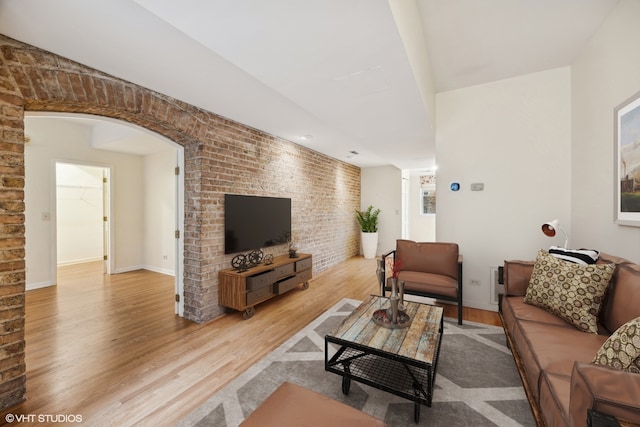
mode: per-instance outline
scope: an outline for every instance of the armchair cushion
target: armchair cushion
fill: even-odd
[[[401,271],[398,275],[398,280],[404,281],[404,289],[406,293],[416,292],[446,296],[453,298],[457,298],[457,280],[444,275],[411,271]]]

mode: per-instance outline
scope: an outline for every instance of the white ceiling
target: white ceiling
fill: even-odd
[[[363,167],[390,164],[402,169],[428,169],[434,167],[434,93],[569,65],[619,0],[203,0],[55,0],[0,0],[0,33],[20,40],[350,163]]]
[[[94,115],[44,112],[28,112],[25,116],[25,133],[30,138],[32,134],[46,135],[50,132],[55,132],[56,125],[60,120],[88,130],[88,145],[95,149],[119,152],[133,155],[144,156],[166,150],[175,150],[177,146],[173,142],[153,132],[139,126],[108,118],[98,118]]]

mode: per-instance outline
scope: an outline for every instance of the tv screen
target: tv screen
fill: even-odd
[[[225,194],[225,254],[240,252],[263,248],[286,243],[290,241],[291,235],[291,198],[266,197]]]

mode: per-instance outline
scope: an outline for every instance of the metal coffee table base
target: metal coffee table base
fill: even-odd
[[[351,381],[354,380],[410,400],[414,402],[414,420],[418,424],[420,415],[420,404],[431,406],[436,374],[437,363],[442,334],[439,334],[437,345],[435,364],[427,364],[388,353],[327,336],[325,340],[325,355],[329,355],[328,348],[329,343],[337,344],[341,348],[328,361],[325,357],[325,370],[342,376],[342,390],[345,395],[349,393]]]

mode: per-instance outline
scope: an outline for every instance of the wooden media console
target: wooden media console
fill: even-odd
[[[250,319],[255,313],[255,305],[282,294],[302,284],[303,289],[308,289],[309,281],[312,277],[312,254],[298,254],[298,258],[290,258],[287,254],[275,257],[273,263],[266,265],[262,263],[245,271],[240,271],[232,268],[219,271],[219,305],[243,312],[244,319]]]

